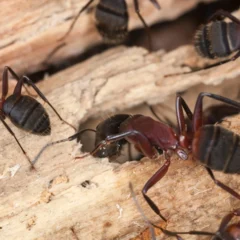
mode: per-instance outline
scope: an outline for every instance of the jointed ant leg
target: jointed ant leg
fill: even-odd
[[[159,229],[165,234],[169,236],[173,236],[177,238],[177,240],[182,240],[182,238],[177,234],[194,235],[200,235],[215,236],[215,233],[208,232],[202,231],[194,231],[182,232],[170,231],[163,228],[159,226],[152,223],[145,215],[137,200],[135,192],[134,192],[132,184],[130,182],[129,186],[133,200],[134,200],[136,207],[137,205],[138,210],[147,224],[150,226],[154,226],[154,227]],[[152,235],[152,239],[156,239],[155,232],[154,234],[154,229],[150,228],[151,234]]]
[[[221,18],[224,17],[228,18],[232,21],[239,25],[240,25],[240,20],[234,16],[230,13],[226,11],[222,10],[220,10],[216,11],[209,19],[208,22],[213,21],[219,18],[220,16]]]
[[[230,105],[237,108],[238,109],[240,109],[240,103],[222,96],[210,93],[204,92],[203,92],[199,94],[195,105],[193,116],[193,132],[196,132],[203,124],[203,97],[206,96],[210,98],[212,98],[219,101]]]
[[[3,75],[4,82],[5,84],[5,88],[4,86],[2,87],[7,89],[3,89],[3,96],[5,96],[7,92],[8,88],[7,82],[8,78],[8,70],[12,75],[18,82],[14,90],[14,93],[12,94],[19,96],[21,95],[21,91],[24,81],[25,80],[36,92],[42,99],[45,102],[49,105],[61,121],[68,125],[76,131],[76,128],[72,125],[64,120],[56,110],[47,99],[44,95],[38,88],[27,76],[23,76],[22,78],[19,78],[15,72],[9,67],[5,67]]]
[[[159,209],[156,205],[147,195],[147,191],[159,181],[163,178],[168,170],[168,169],[170,165],[170,159],[167,159],[162,167],[150,178],[144,186],[142,190],[143,197],[144,197],[147,202],[154,212],[158,215],[165,221],[167,220],[162,216]]]
[[[67,32],[59,39],[57,40],[60,41],[64,41],[68,36],[74,27],[74,26],[76,23],[82,12],[83,12],[96,0],[89,0],[80,10],[76,16],[75,16],[73,21],[70,26]],[[53,55],[61,48],[66,45],[66,43],[62,43],[60,44],[53,49],[47,56],[43,62],[44,65],[48,64],[50,57],[51,59]]]
[[[161,8],[157,0],[149,0],[157,9],[161,9]]]
[[[145,222],[148,224],[151,235],[151,239],[154,240],[156,240],[155,231],[154,233],[153,225],[148,219],[145,215],[137,200],[136,195],[134,191],[132,183],[130,181],[129,186],[131,194],[132,197],[138,210],[142,216]]]
[[[187,115],[190,121],[191,120],[193,119],[193,114],[192,112],[183,98],[179,95],[177,95],[176,100],[176,118],[177,118],[179,134],[181,135],[185,133],[186,131],[186,126],[185,128],[186,123],[183,111],[184,108],[184,110]]]
[[[34,169],[34,166],[27,154],[25,150],[24,150],[22,146],[16,137],[14,133],[4,120],[1,115],[0,118],[1,121],[9,132],[15,139],[17,143],[21,149],[27,160],[31,166],[32,169]]]
[[[63,41],[69,34],[72,30],[75,24],[82,12],[83,12],[92,4],[94,0],[89,0],[80,10],[76,16],[75,17],[68,30],[63,37],[59,39],[59,41]]]
[[[2,94],[4,91],[5,97],[6,97],[8,90],[8,71],[12,74],[13,78],[13,79],[17,80],[17,83],[20,79],[20,77],[14,72],[13,72],[11,68],[7,66],[5,66],[3,71],[2,84]],[[31,94],[24,84],[22,84],[22,85],[29,96],[36,97],[35,95]]]
[[[240,199],[240,195],[231,188],[227,186],[215,178],[215,177],[211,169],[207,167],[205,167],[212,180],[213,180],[215,184],[221,188],[226,191],[230,194],[238,199]]]
[[[138,146],[142,153],[147,157],[151,159],[153,159],[157,157],[158,155],[158,153],[156,149],[151,145],[149,141],[141,132],[135,130],[131,130],[129,131],[117,134],[107,136],[105,140],[102,141],[89,153],[79,157],[76,157],[76,159],[85,157],[89,155],[93,155],[100,149],[104,146],[128,137],[134,136],[138,137]]]
[[[147,24],[142,16],[140,12],[138,0],[134,0],[134,5],[135,11],[137,14],[139,18],[143,24],[144,28],[145,28],[148,39],[148,45],[149,51],[152,51],[152,42],[150,30],[149,26]],[[155,0],[150,0],[154,5],[156,8],[160,9],[160,7],[157,1]]]

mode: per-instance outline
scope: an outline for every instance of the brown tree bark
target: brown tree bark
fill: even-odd
[[[109,163],[107,159],[98,160],[90,156],[80,160],[74,160],[75,156],[80,154],[78,150],[79,145],[74,142],[63,143],[47,149],[36,164],[36,171],[30,171],[28,164],[13,138],[1,123],[0,128],[0,187],[1,191],[0,206],[0,239],[93,239],[130,239],[143,230],[146,226],[130,196],[128,183],[132,182],[145,212],[152,221],[159,222],[159,218],[151,211],[140,195],[140,191],[144,184],[157,169],[161,167],[164,161],[163,157],[156,161],[145,158],[139,162],[128,162],[121,166],[115,163]],[[64,119],[76,126],[88,118],[93,116],[97,117],[102,112],[119,111],[146,102],[151,104],[162,102],[177,92],[184,91],[200,84],[206,84],[208,91],[214,85],[224,84],[224,96],[229,86],[229,97],[234,98],[238,95],[240,69],[238,61],[227,63],[216,67],[187,74],[182,74],[192,70],[188,67],[197,68],[210,63],[199,58],[191,46],[185,46],[166,54],[161,51],[149,54],[146,50],[139,48],[115,48],[48,78],[44,82],[40,83],[39,87]],[[215,185],[210,179],[204,168],[194,161],[181,161],[174,156],[170,169],[162,181],[149,191],[149,195],[157,204],[169,221],[166,225],[160,221],[161,225],[174,230],[194,230],[216,231],[222,217],[233,208],[239,207],[239,201],[235,199]],[[42,146],[49,142],[70,136],[74,132],[59,120],[49,107],[45,104],[52,123],[52,135],[47,137],[41,137],[27,134],[13,126],[7,121],[32,159]],[[239,176],[217,173],[217,177],[240,193]],[[234,132],[240,133],[239,116],[227,124]],[[80,184],[87,180],[92,183],[86,189]],[[184,239],[199,239],[199,237],[188,236]],[[192,99],[196,99],[197,95],[193,95]],[[162,235],[160,239],[168,238]]]

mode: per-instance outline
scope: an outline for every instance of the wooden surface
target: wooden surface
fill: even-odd
[[[63,0],[59,1],[53,0],[26,1],[22,0],[4,0],[0,2],[0,21],[1,25],[0,34],[0,73],[4,66],[8,65],[15,69],[19,74],[26,73],[32,73],[47,67],[43,63],[48,55],[59,43],[58,39],[62,37],[71,23],[73,18],[81,8],[87,1],[85,0]],[[93,10],[88,13],[84,13],[79,20],[70,36],[67,40],[67,45],[58,52],[50,62],[55,63],[72,56],[76,56],[102,41],[94,26]],[[196,6],[200,2],[210,2],[214,0],[197,0],[193,1],[183,0],[174,0],[162,1],[158,0],[162,7],[162,11],[157,11],[149,1],[140,1],[141,12],[148,24],[174,19]],[[132,0],[128,0],[130,18],[129,29],[142,27],[141,23],[134,11]]]
[[[116,239],[130,239],[146,227],[129,194],[128,183],[132,182],[138,195],[144,184],[162,164],[164,160],[154,161],[145,158],[140,162],[129,162],[121,165],[109,163],[107,159],[101,160],[90,157],[75,161],[74,156],[79,155],[79,145],[74,142],[60,144],[46,150],[36,165],[36,171],[30,171],[28,164],[11,135],[0,124],[0,190],[1,194],[0,203],[0,239],[77,239]],[[187,74],[180,74],[190,70],[186,65],[193,67],[199,67],[210,62],[201,59],[197,56],[191,46],[184,46],[169,53],[158,52],[149,54],[146,50],[139,48],[115,48],[59,73],[47,79],[38,86],[63,117],[77,127],[79,123],[92,116],[99,117],[101,112],[110,113],[114,110],[119,111],[146,102],[152,103],[163,102],[176,92],[187,90],[191,93],[191,88],[204,84],[209,92],[213,85],[225,84],[222,91],[227,93],[232,97],[237,95],[239,90],[239,77],[240,73],[239,60],[209,69]],[[165,178],[149,191],[149,194],[157,204],[169,221],[166,225],[167,229],[188,230],[192,229],[210,231],[215,231],[222,217],[233,208],[239,207],[239,202],[214,185],[204,169],[190,159],[184,162],[174,157],[169,171]],[[73,134],[73,130],[59,121],[49,107],[45,104],[50,116],[52,124],[52,134],[48,137],[33,136],[17,129],[7,120],[32,159],[44,144]],[[216,174],[225,183],[240,192],[239,177],[235,175]],[[147,215],[154,221],[159,222],[158,218],[151,211],[141,197],[141,202]],[[238,116],[234,125],[229,125],[240,134]],[[92,184],[87,188],[82,187],[81,183],[89,179]],[[181,73],[175,76],[165,77],[175,73]],[[185,239],[199,239],[195,237],[185,237]],[[194,93],[192,99],[197,99]],[[164,235],[159,239],[166,239]]]

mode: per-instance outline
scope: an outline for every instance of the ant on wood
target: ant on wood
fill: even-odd
[[[24,85],[24,80],[33,88],[43,101],[47,103],[53,110],[61,121],[73,128],[76,131],[74,127],[63,119],[57,111],[51,104],[44,95],[32,81],[26,76],[19,77],[10,67],[6,66],[4,68],[2,79],[2,95],[0,101],[0,119],[3,124],[9,132],[15,139],[17,143],[33,169],[33,164],[27,154],[11,129],[4,120],[7,116],[15,126],[30,133],[43,136],[50,135],[51,129],[50,120],[48,114],[42,105],[38,101],[31,97],[27,95],[22,95],[21,92]],[[7,97],[8,91],[8,73],[10,72],[12,76],[17,82],[16,86],[13,92],[13,94]]]
[[[209,23],[200,27],[200,29],[196,33],[194,39],[194,44],[196,49],[199,54],[204,57],[213,59],[214,58],[219,58],[229,56],[232,52],[238,51],[230,60],[236,60],[240,55],[240,40],[239,36],[240,32],[240,20],[238,19],[230,13],[223,10],[219,10],[209,18]],[[222,20],[220,21],[214,21],[218,19],[218,18],[227,17],[233,22],[226,22]]]
[[[115,45],[120,44],[125,41],[128,35],[128,28],[129,16],[127,8],[126,0],[100,0],[96,6],[95,17],[96,23],[96,27],[99,33],[102,37],[104,42],[108,44]],[[95,0],[89,0],[80,10],[73,20],[68,30],[64,35],[64,36],[59,39],[59,41],[64,41],[68,37],[75,25],[78,19],[83,12],[86,11]],[[134,4],[135,11],[142,23],[147,33],[149,50],[153,49],[152,48],[150,30],[147,24],[142,16],[140,12],[139,4],[139,0],[133,0]],[[45,63],[61,48],[66,45],[64,42],[53,49],[48,55],[45,61]],[[160,6],[157,0],[148,0],[153,4],[155,8],[160,9]]]
[[[222,96],[211,93],[203,92],[198,95],[193,114],[183,98],[178,94],[176,98],[176,113],[178,130],[176,133],[173,128],[163,122],[154,120],[150,117],[138,114],[129,116],[119,124],[117,134],[109,135],[103,140],[89,153],[77,158],[82,158],[90,154],[94,156],[98,151],[113,143],[119,142],[124,139],[128,142],[133,144],[138,151],[148,158],[156,160],[159,158],[159,151],[163,151],[164,156],[166,160],[162,167],[147,181],[142,190],[142,194],[154,212],[159,215],[162,219],[166,221],[155,204],[147,195],[148,190],[164,177],[167,172],[171,162],[171,155],[176,154],[181,160],[187,160],[191,153],[193,158],[205,167],[209,175],[216,185],[222,188],[236,198],[240,199],[240,195],[232,189],[215,178],[212,170],[222,171],[226,173],[238,173],[240,169],[239,155],[240,153],[240,137],[232,132],[220,126],[208,124],[204,126],[203,105],[203,98],[208,97],[227,104],[240,110],[240,103]],[[42,153],[47,147],[62,142],[75,140],[83,132],[79,132],[65,139],[50,143],[44,146],[33,161],[34,165]],[[184,110],[189,120],[190,124],[186,122],[184,115]]]

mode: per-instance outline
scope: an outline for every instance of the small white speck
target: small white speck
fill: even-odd
[[[119,220],[122,216],[123,209],[121,208],[119,204],[116,204],[117,209],[119,210],[119,214],[118,218]]]

